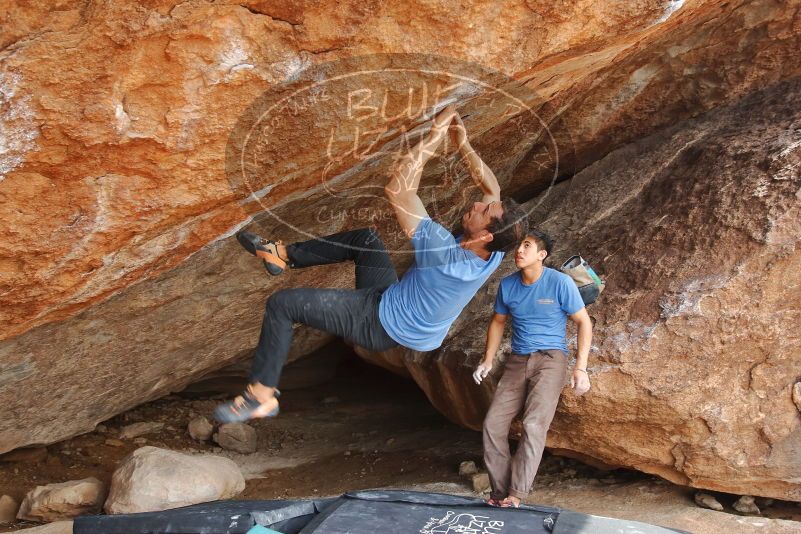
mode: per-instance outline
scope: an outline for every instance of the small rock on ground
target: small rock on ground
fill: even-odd
[[[13,523],[15,521],[17,512],[19,508],[19,503],[11,497],[7,495],[3,495],[0,499],[0,525],[5,525]]]
[[[489,478],[487,473],[477,473],[472,476],[472,484],[474,492],[477,493],[482,494],[490,490],[490,483]]]
[[[213,433],[214,428],[210,421],[205,416],[198,416],[191,420],[188,426],[188,434],[194,439],[198,441],[206,441],[210,439]]]
[[[164,423],[156,422],[139,422],[123,427],[120,432],[120,439],[131,439],[146,435],[160,430],[164,427]]]
[[[459,474],[461,477],[468,478],[473,477],[471,476],[479,472],[474,461],[462,461],[459,467]]]
[[[753,515],[757,515],[761,514],[759,507],[755,504],[755,500],[753,496],[748,496],[746,495],[741,497],[732,505],[735,510],[744,514]]]
[[[218,431],[214,436],[214,441],[219,444],[222,448],[244,454],[249,454],[257,451],[257,436],[254,428],[244,423],[231,423],[221,425]]]
[[[718,511],[723,511],[723,506],[719,503],[715,497],[709,494],[701,492],[697,492],[694,497],[696,504],[702,507]]]
[[[24,498],[17,515],[17,519],[45,522],[50,522],[74,518],[80,515],[99,513],[105,497],[105,485],[95,478],[91,477],[86,479],[39,486],[29,492]]]

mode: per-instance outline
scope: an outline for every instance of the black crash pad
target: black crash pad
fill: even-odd
[[[74,534],[242,534],[260,525],[285,534],[373,534],[377,533],[448,534],[611,534],[638,532],[642,534],[667,534],[681,531],[630,521],[593,516],[550,507],[524,505],[517,509],[489,507],[483,500],[443,494],[390,490],[372,490],[347,493],[337,498],[312,500],[222,501],[157,512],[76,518],[73,527]]]

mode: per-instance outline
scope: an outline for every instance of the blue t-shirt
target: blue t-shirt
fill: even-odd
[[[472,252],[460,247],[458,242],[449,231],[429,218],[425,218],[419,224],[411,240],[415,251],[415,260],[403,277],[384,292],[379,305],[380,322],[390,336],[401,345],[415,350],[424,351],[432,350],[440,346],[450,327],[462,310],[488,278],[499,266],[503,258],[503,252],[493,252],[488,260],[484,260]]]
[[[539,279],[531,285],[524,285],[520,270],[504,278],[500,283],[496,297],[495,313],[506,315],[511,314],[513,331],[511,348],[514,353],[526,354],[539,350],[556,349],[568,352],[565,340],[567,318],[583,308],[584,304],[576,285],[569,276],[553,269],[545,267]]]

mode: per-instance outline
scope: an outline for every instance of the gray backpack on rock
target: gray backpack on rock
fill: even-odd
[[[594,303],[604,288],[605,284],[584,259],[579,255],[574,255],[561,265],[559,270],[571,277],[578,287],[581,296],[585,306]]]

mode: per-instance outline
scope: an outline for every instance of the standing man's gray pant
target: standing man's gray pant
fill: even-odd
[[[528,495],[542,457],[547,432],[553,418],[561,392],[566,382],[567,357],[561,350],[545,350],[526,355],[511,354],[506,361],[503,376],[499,382],[491,405],[485,419],[483,432],[484,458],[492,488],[492,498],[502,499],[510,495],[522,499]],[[508,435],[512,420],[523,409],[523,434],[514,457],[510,455]]]

